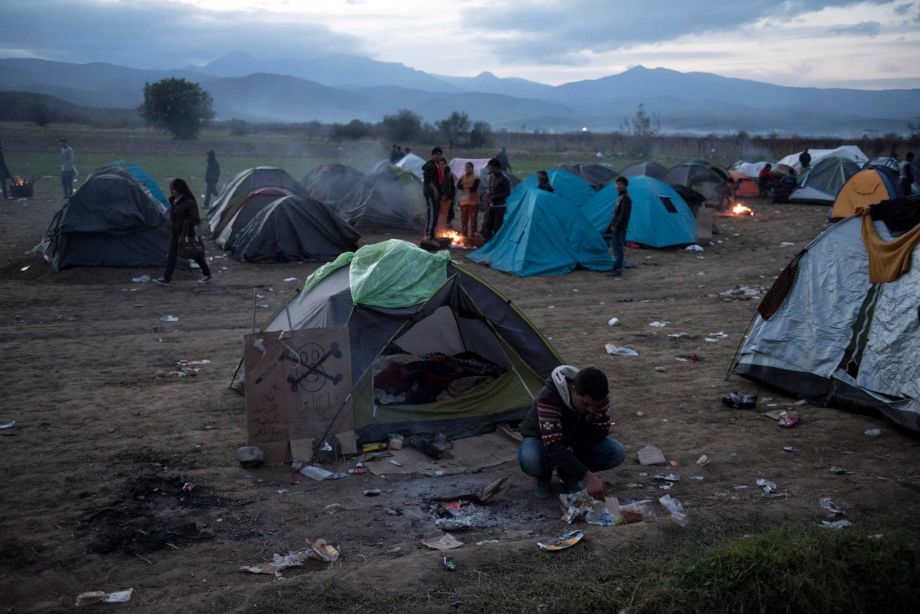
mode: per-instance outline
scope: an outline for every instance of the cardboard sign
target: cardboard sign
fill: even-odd
[[[291,461],[291,441],[295,441],[298,457],[305,456],[311,440],[321,443],[323,437],[330,441],[337,433],[352,431],[351,401],[346,402],[352,387],[350,349],[347,327],[253,333],[244,337],[245,401],[249,444],[263,447],[267,464],[279,464]],[[310,461],[309,457],[298,460]]]

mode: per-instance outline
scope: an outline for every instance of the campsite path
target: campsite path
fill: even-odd
[[[357,588],[410,585],[438,572],[438,555],[421,547],[419,538],[435,530],[425,498],[455,490],[474,490],[502,474],[510,477],[509,485],[491,508],[486,527],[456,534],[468,545],[454,553],[463,566],[532,551],[536,539],[563,531],[555,502],[535,502],[528,482],[511,462],[470,474],[437,478],[360,476],[318,484],[282,468],[242,471],[234,461],[234,451],[246,440],[242,399],[226,388],[239,358],[242,336],[251,328],[253,287],[261,294],[255,318],[260,323],[296,284],[281,281],[292,276],[302,281],[316,265],[245,265],[217,257],[213,285],[199,288],[192,274],[179,273],[172,288],[132,283],[130,278],[159,271],[81,269],[52,274],[36,255],[26,253],[39,239],[60,202],[39,192],[37,199],[4,203],[0,210],[0,344],[4,403],[0,422],[16,418],[16,427],[0,432],[5,471],[0,502],[0,604],[16,611],[54,611],[67,608],[82,590],[136,588],[134,602],[148,611],[218,611],[239,607],[257,609],[283,586],[266,577],[241,574],[238,570],[322,537],[339,546],[343,558],[329,570],[317,565],[285,572],[287,587],[332,578]],[[587,528],[586,548],[595,552],[655,537],[680,538],[681,532],[787,523],[820,523],[819,497],[831,496],[858,526],[896,517],[917,500],[920,478],[915,468],[919,442],[871,416],[803,406],[801,426],[785,431],[759,412],[785,407],[791,401],[725,374],[758,301],[728,300],[720,294],[737,286],[766,289],[786,262],[824,227],[824,208],[759,204],[755,218],[716,218],[721,233],[703,252],[628,250],[628,260],[637,266],[619,280],[581,270],[560,278],[515,278],[468,263],[469,267],[511,298],[572,364],[601,366],[611,378],[616,437],[628,446],[627,464],[605,475],[611,493],[623,499],[661,496],[655,473],[675,470],[683,479],[668,492],[685,504],[692,525],[681,530],[668,520],[610,529]],[[762,395],[758,411],[727,410],[718,401],[730,389]],[[647,443],[661,448],[674,467],[640,467],[634,452]],[[178,360],[209,360],[195,376],[176,376]],[[782,498],[763,498],[754,481],[761,477],[775,481]],[[639,357],[608,357],[604,343],[633,347]],[[364,498],[362,490],[377,487],[385,494]],[[831,466],[841,466],[855,473],[834,476]],[[694,463],[702,453],[712,460],[705,468]],[[879,438],[862,434],[870,427],[882,428]],[[175,324],[160,321],[166,314],[180,317]],[[502,542],[475,547],[475,542],[494,539]],[[651,321],[668,321],[665,328],[650,327]],[[696,354],[699,362],[676,360]],[[606,325],[614,315],[622,324]]]

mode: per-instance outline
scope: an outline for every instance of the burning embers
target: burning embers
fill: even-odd
[[[34,190],[33,187],[37,176],[30,179],[26,179],[22,177],[17,176],[11,178],[10,189],[10,196],[13,198],[32,198]]]
[[[451,229],[440,231],[437,235],[437,239],[449,239],[451,247],[471,247],[466,241],[466,237],[460,233]]]
[[[750,208],[740,203],[737,203],[732,207],[731,212],[732,214],[738,216],[753,216],[755,215],[754,211]]]

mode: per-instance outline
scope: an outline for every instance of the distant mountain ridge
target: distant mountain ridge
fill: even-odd
[[[553,86],[523,79],[501,78],[485,71],[474,77],[456,77],[426,73],[401,64],[342,54],[300,59],[259,59],[245,53],[234,53],[199,67],[162,70],[142,70],[104,63],[74,64],[34,59],[0,59],[0,89],[48,94],[76,104],[93,107],[134,108],[141,102],[144,83],[175,75],[198,82],[213,96],[218,117],[265,121],[379,121],[384,115],[406,107],[429,121],[439,120],[455,110],[464,110],[475,120],[488,121],[498,128],[572,130],[585,126],[593,130],[616,130],[641,104],[661,118],[663,132],[795,132],[801,134],[861,135],[866,132],[904,132],[908,121],[919,121],[920,89],[864,90],[789,87],[701,72],[682,73],[671,69],[636,67],[616,75]]]

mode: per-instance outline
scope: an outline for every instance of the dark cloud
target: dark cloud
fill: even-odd
[[[763,18],[784,21],[805,13],[825,8],[853,5],[866,1],[878,4],[891,4],[896,0],[789,0],[785,2],[774,0],[725,1],[707,0],[618,0],[615,4],[605,0],[572,0],[565,2],[534,6],[518,3],[494,7],[485,19],[481,13],[467,17],[467,25],[482,32],[484,42],[489,45],[504,59],[540,61],[550,64],[569,63],[582,51],[605,52],[635,45],[668,41],[686,35],[711,36],[715,33],[729,31]]]
[[[4,3],[0,43],[0,48],[49,59],[78,62],[104,61],[143,68],[164,68],[211,60],[233,51],[243,51],[257,57],[304,57],[326,53],[360,52],[360,42],[354,37],[333,32],[323,25],[280,21],[269,13],[234,11],[206,11],[187,4],[175,2],[142,3],[135,0],[117,2],[94,0],[35,0],[28,2]]]
[[[828,31],[833,34],[844,35],[869,36],[872,37],[876,36],[880,33],[881,25],[878,21],[866,21],[851,25],[833,28]]]
[[[904,15],[910,11],[913,5],[910,3],[899,5],[895,7],[894,12],[899,15]]]

